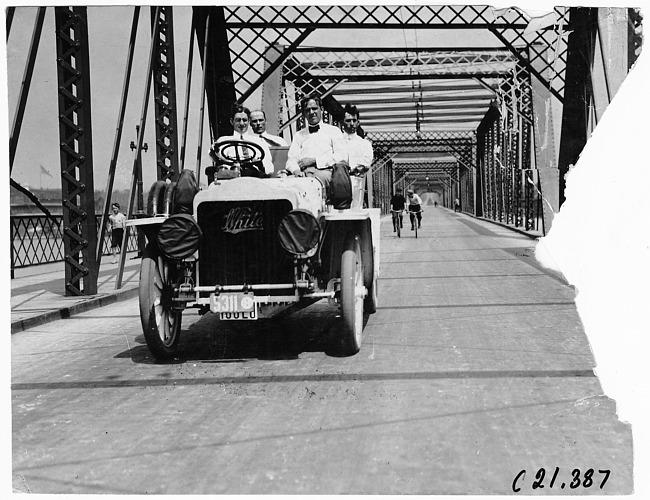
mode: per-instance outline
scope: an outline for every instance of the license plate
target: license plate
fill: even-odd
[[[220,294],[211,294],[210,298],[211,312],[219,314],[220,320],[256,320],[258,316],[257,311],[257,303],[255,302],[253,293],[224,293]]]

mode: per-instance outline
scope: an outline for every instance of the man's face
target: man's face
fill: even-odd
[[[262,134],[266,128],[266,124],[264,116],[262,112],[251,112],[250,123],[252,129],[254,133],[258,134]]]
[[[313,126],[318,124],[321,120],[322,116],[322,109],[315,100],[309,100],[306,105],[304,109],[304,115],[309,125]]]
[[[249,124],[249,120],[248,115],[244,112],[236,113],[231,120],[231,124],[232,124],[236,133],[243,134],[247,131]]]
[[[344,131],[349,134],[355,133],[357,129],[359,123],[358,118],[354,115],[350,114],[346,112],[344,116],[343,125]]]

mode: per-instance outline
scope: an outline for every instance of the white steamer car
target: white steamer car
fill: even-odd
[[[352,355],[360,351],[364,313],[374,313],[377,307],[379,270],[379,209],[363,208],[363,178],[352,177],[354,199],[350,209],[336,210],[327,205],[321,183],[315,178],[286,176],[270,178],[239,176],[253,160],[259,160],[261,149],[249,142],[231,141],[216,152],[222,169],[212,167],[214,177],[206,189],[198,191],[192,171],[182,171],[177,183],[156,182],[150,191],[148,207],[149,217],[128,222],[143,230],[147,238],[147,245],[142,258],[139,291],[141,321],[148,349],[158,359],[172,359],[176,354],[181,333],[182,312],[187,308],[199,308],[202,313],[212,312],[222,321],[256,321],[274,316],[291,308],[302,308],[322,299],[328,299],[333,307],[340,307],[341,317],[337,335],[339,354]],[[227,147],[236,152],[242,147],[254,150],[253,158],[242,159],[239,154],[228,154]]]

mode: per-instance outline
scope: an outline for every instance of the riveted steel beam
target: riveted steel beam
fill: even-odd
[[[92,295],[97,293],[98,264],[96,258],[97,234],[94,200],[91,111],[91,95],[87,16],[85,7],[55,7],[60,146],[63,217],[63,237],[65,260],[65,295]]]
[[[152,67],[153,77],[156,145],[157,180],[176,180],[179,170],[178,137],[176,87],[173,26],[173,10],[171,6],[163,6],[159,7],[151,7],[152,34],[157,34],[154,43],[154,63]],[[154,30],[154,24],[158,24],[158,29]]]

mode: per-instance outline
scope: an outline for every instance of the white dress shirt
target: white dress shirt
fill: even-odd
[[[418,194],[415,193],[411,196],[407,196],[407,200],[409,205],[422,205],[422,201]]]
[[[348,155],[348,163],[351,169],[361,165],[368,168],[371,166],[373,159],[373,149],[371,143],[367,140],[359,136],[355,133],[351,134],[344,134]]]
[[[281,137],[269,134],[266,131],[260,134],[254,134],[263,139],[264,139],[268,146],[272,146],[279,147],[277,146],[286,147],[290,145]]]
[[[235,133],[234,135],[222,136],[217,139],[213,146],[213,148],[222,142],[229,140],[242,140],[252,142],[260,146],[264,152],[264,158],[262,161],[266,174],[274,174],[274,168],[271,153],[268,144],[261,138],[248,132],[243,134]]]
[[[299,130],[294,137],[288,152],[286,167],[290,172],[294,173],[301,170],[298,164],[299,160],[305,158],[314,158],[316,161],[316,168],[321,169],[333,166],[336,163],[347,160],[347,150],[342,133],[339,128],[333,126],[325,123],[319,123],[317,132],[310,133],[308,127]]]

